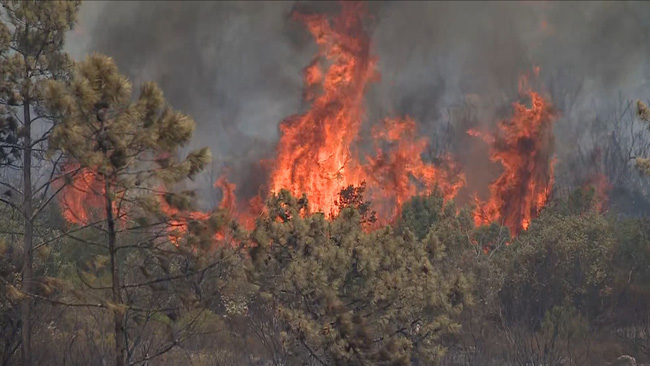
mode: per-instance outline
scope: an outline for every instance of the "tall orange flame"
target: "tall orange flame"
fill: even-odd
[[[304,22],[318,44],[318,53],[304,72],[305,96],[311,104],[310,109],[304,114],[291,116],[281,123],[281,133],[274,170],[271,175],[270,190],[276,192],[284,188],[298,197],[306,192],[312,210],[332,214],[336,212],[335,200],[341,189],[349,185],[359,185],[365,177],[350,149],[351,144],[356,140],[365,112],[363,97],[367,84],[379,76],[375,70],[376,60],[370,53],[370,38],[364,30],[362,22],[365,9],[361,3],[344,2],[339,16],[331,23],[326,15],[294,13],[294,18]]]
[[[367,193],[373,204],[372,208],[385,218],[392,219],[398,214],[403,203],[417,194],[430,193],[439,188],[445,199],[452,199],[464,183],[464,177],[450,156],[443,156],[434,164],[425,162],[423,157],[429,140],[417,135],[415,120],[409,117],[386,119],[383,124],[372,129],[374,154],[361,159],[358,147],[359,134],[366,115],[364,97],[368,84],[380,78],[376,69],[377,59],[372,55],[370,38],[362,24],[367,11],[362,3],[341,2],[341,13],[333,17],[321,14],[294,13],[293,17],[305,24],[318,46],[317,54],[303,71],[304,97],[309,106],[306,112],[288,117],[280,124],[281,136],[270,174],[268,188],[271,193],[286,189],[296,196],[307,195],[311,212],[322,212],[333,218],[340,210],[337,200],[342,189],[366,183]],[[519,90],[530,100],[530,106],[514,102],[512,118],[499,122],[498,131],[494,135],[470,130],[469,134],[479,137],[491,146],[490,159],[503,165],[504,170],[500,177],[490,184],[490,198],[485,202],[478,202],[474,217],[476,225],[498,222],[510,228],[511,233],[516,235],[525,230],[547,202],[553,184],[552,125],[555,117],[550,102],[527,86],[526,79],[522,77]],[[103,193],[101,182],[97,183],[97,173],[84,169],[63,192],[60,200],[66,220],[75,223],[88,223],[88,208],[103,207],[103,201],[95,198]],[[248,228],[252,228],[256,217],[263,209],[263,195],[257,196],[242,205],[237,203],[234,185],[221,176],[214,185],[223,191],[223,199],[219,207],[227,210]],[[177,245],[185,233],[191,220],[206,220],[210,213],[195,211],[181,212],[167,204],[161,197],[161,208],[171,217],[168,230],[169,239]]]
[[[341,13],[331,21],[324,15],[293,14],[295,18],[304,22],[318,44],[318,53],[304,71],[305,98],[310,104],[310,108],[306,113],[289,117],[281,123],[281,136],[274,168],[271,174],[270,191],[277,192],[284,187],[297,197],[305,193],[310,201],[310,210],[323,212],[330,216],[335,215],[339,209],[336,203],[337,196],[343,188],[367,182],[370,195],[376,203],[385,207],[381,211],[392,218],[404,201],[417,194],[431,192],[438,184],[447,198],[452,198],[463,183],[462,175],[454,177],[423,161],[421,156],[427,146],[427,139],[415,137],[415,121],[408,117],[401,119],[387,119],[382,129],[375,128],[373,134],[377,143],[382,140],[390,145],[387,153],[378,145],[376,158],[367,157],[368,163],[364,164],[360,161],[354,145],[365,115],[364,96],[368,83],[379,79],[379,73],[375,70],[377,59],[370,53],[370,39],[363,26],[363,17],[367,14],[363,4],[343,1]]]
[[[520,89],[530,100],[530,108],[516,101],[513,105],[514,112],[511,118],[500,122],[498,126],[498,133],[494,136],[470,130],[470,134],[481,138],[491,145],[490,159],[501,164],[504,170],[498,179],[489,185],[491,195],[488,201],[484,203],[477,201],[477,208],[474,215],[476,226],[496,222],[508,227],[513,235],[517,235],[523,230],[527,229],[532,219],[536,217],[547,202],[553,183],[553,171],[555,160],[551,156],[553,137],[552,129],[555,116],[551,104],[538,93],[528,88],[525,78],[521,78]]]

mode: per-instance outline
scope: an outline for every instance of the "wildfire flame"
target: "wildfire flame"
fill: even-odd
[[[106,216],[104,210],[105,204],[104,197],[105,187],[103,179],[96,171],[86,168],[81,168],[76,164],[68,164],[63,169],[64,177],[69,177],[69,181],[66,185],[63,179],[57,179],[55,182],[60,188],[58,199],[62,215],[67,222],[80,225],[90,225],[92,216],[91,212],[102,218]],[[114,216],[118,218],[118,207],[114,207],[113,212]]]
[[[208,220],[211,214],[197,211],[181,211],[169,205],[161,195],[159,201],[161,210],[170,218],[166,224],[167,238],[175,245],[179,245],[182,238],[188,232],[189,222],[194,220],[199,221],[203,221]]]
[[[224,173],[214,184],[214,187],[221,190],[223,195],[219,208],[227,210],[231,217],[236,218],[239,224],[241,224],[245,229],[252,230],[254,227],[256,218],[265,210],[265,203],[261,195],[254,196],[242,206],[241,202],[238,202],[236,195],[236,184],[229,181]]]
[[[273,193],[285,188],[297,196],[307,194],[311,210],[323,212],[330,216],[336,215],[339,208],[336,203],[336,199],[343,188],[350,186],[359,186],[364,182],[369,183],[368,190],[373,200],[380,202],[385,209],[380,210],[389,217],[393,217],[403,202],[416,194],[430,192],[438,185],[447,198],[452,198],[463,183],[462,175],[454,177],[431,164],[424,163],[421,156],[427,146],[427,139],[415,137],[415,122],[409,117],[386,120],[383,128],[375,128],[373,134],[377,143],[382,140],[391,146],[387,153],[377,147],[376,157],[367,157],[368,164],[360,162],[354,146],[365,115],[364,96],[368,83],[379,79],[379,73],[375,70],[377,61],[370,51],[370,38],[363,26],[363,18],[366,14],[363,4],[343,1],[341,13],[331,21],[325,15],[313,14],[294,14],[295,18],[303,22],[311,33],[318,46],[318,53],[304,71],[305,98],[310,104],[310,108],[306,113],[289,117],[281,123],[281,136],[274,168],[271,175],[270,188]],[[450,158],[445,162],[451,164]]]
[[[400,119],[386,119],[383,126],[373,128],[373,136],[376,142],[384,141],[392,145],[387,151],[380,147],[376,147],[376,157],[367,157],[369,162],[365,169],[368,175],[380,190],[375,190],[371,196],[373,200],[389,205],[380,210],[388,217],[394,217],[402,204],[412,197],[418,194],[430,194],[438,187],[446,200],[453,198],[464,183],[464,175],[456,169],[454,162],[449,156],[443,157],[443,169],[424,162],[422,156],[428,144],[428,140],[422,137],[418,138],[415,121],[408,116]]]
[[[214,187],[221,189],[223,196],[219,207],[227,210],[232,213],[234,209],[235,211],[236,199],[235,194],[236,184],[229,182],[225,176],[221,176],[214,184]]]
[[[105,189],[102,176],[94,170],[87,168],[80,168],[78,164],[70,163],[64,169],[64,174],[70,178],[66,185],[61,179],[57,179],[57,184],[61,184],[58,200],[62,215],[67,222],[78,225],[89,225],[93,222],[105,219],[105,203],[104,199]],[[206,220],[211,216],[207,213],[195,211],[181,211],[169,205],[165,200],[162,193],[158,197],[161,211],[170,217],[165,228],[169,240],[177,245],[187,231],[189,220]],[[128,207],[120,207],[116,204],[113,208],[113,216],[123,223],[128,219],[127,215]],[[222,206],[227,205],[228,200],[224,199]],[[118,197],[124,195],[118,193]]]
[[[359,132],[366,116],[364,96],[368,85],[378,80],[377,61],[371,51],[371,40],[363,25],[366,9],[362,3],[342,2],[340,14],[336,15],[294,13],[293,17],[304,24],[315,40],[319,50],[303,71],[304,97],[309,106],[306,112],[288,117],[280,125],[281,136],[270,172],[268,187],[270,193],[286,189],[296,196],[307,195],[311,212],[323,212],[329,217],[337,216],[340,205],[336,202],[343,188],[363,186],[373,205],[372,209],[385,218],[393,219],[398,214],[403,203],[415,195],[431,193],[437,188],[446,199],[452,199],[464,184],[464,177],[450,156],[439,157],[435,164],[426,162],[421,158],[427,149],[428,139],[418,136],[415,122],[411,117],[386,118],[384,123],[371,129],[375,152],[360,159]],[[554,161],[551,156],[553,112],[549,102],[527,86],[526,80],[521,78],[520,92],[530,99],[530,107],[520,103],[513,103],[513,117],[498,124],[498,132],[494,135],[471,130],[467,133],[481,138],[491,146],[491,160],[502,164],[504,169],[500,177],[490,184],[491,195],[488,201],[478,203],[474,216],[477,225],[498,222],[509,227],[514,236],[524,230],[547,202],[553,182]],[[103,186],[97,182],[97,174],[88,169],[73,177],[73,182],[64,188],[60,200],[66,221],[85,225],[88,221],[90,207],[102,207]],[[219,208],[227,210],[247,228],[252,228],[256,217],[264,210],[264,200],[261,194],[242,204],[236,200],[236,186],[223,176],[213,184],[224,193]],[[180,211],[170,206],[161,195],[160,206],[170,217],[168,238],[177,245],[187,229],[190,220],[207,220],[211,214],[197,211]]]
[[[312,104],[306,113],[289,117],[281,123],[281,138],[278,145],[277,156],[270,181],[270,191],[277,192],[284,188],[298,197],[306,192],[312,210],[333,214],[338,210],[334,201],[341,189],[349,185],[359,185],[365,177],[350,149],[351,144],[356,140],[365,112],[363,97],[367,84],[379,77],[375,70],[376,60],[370,53],[370,38],[363,29],[362,18],[366,11],[360,3],[344,2],[339,16],[331,23],[326,15],[294,13],[294,18],[303,22],[316,40],[318,51],[312,62],[304,71],[305,97]]]
[[[477,208],[474,214],[476,226],[497,222],[508,227],[512,235],[517,235],[523,230],[527,229],[532,219],[536,217],[547,203],[553,183],[553,172],[555,159],[550,156],[553,139],[552,128],[555,117],[551,104],[537,92],[527,87],[526,78],[520,80],[520,92],[530,98],[530,108],[518,102],[513,103],[513,114],[510,119],[501,121],[498,125],[498,132],[494,136],[476,131],[470,130],[469,134],[481,138],[491,145],[490,156],[491,161],[502,163],[504,170],[499,178],[490,184],[490,199],[486,202],[477,201]],[[535,74],[540,71],[536,67]]]

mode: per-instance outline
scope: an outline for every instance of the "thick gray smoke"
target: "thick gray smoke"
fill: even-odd
[[[413,115],[433,140],[438,136],[454,141],[454,153],[465,164],[469,190],[485,194],[485,177],[494,177],[494,168],[485,163],[486,147],[464,133],[467,127],[482,126],[489,128],[497,119],[508,116],[511,102],[517,99],[517,82],[520,75],[531,72],[534,66],[541,67],[538,88],[549,93],[560,115],[555,128],[558,159],[557,174],[560,185],[564,175],[578,175],[576,171],[587,167],[569,166],[576,159],[578,141],[582,150],[592,150],[594,143],[589,137],[596,119],[614,118],[619,97],[636,99],[649,96],[648,73],[650,6],[640,3],[461,2],[453,3],[424,2],[388,3],[380,14],[374,35],[383,78],[381,89],[381,110],[373,109],[380,115],[392,110]],[[456,129],[452,137],[445,133],[449,124]],[[605,130],[619,127],[610,125]]]
[[[433,154],[446,150],[454,153],[462,162],[468,175],[468,190],[483,194],[495,171],[486,159],[487,147],[481,142],[464,134],[468,127],[491,128],[497,120],[508,116],[510,104],[518,98],[518,78],[538,66],[542,69],[536,86],[549,94],[561,117],[556,123],[558,176],[581,169],[579,154],[595,149],[594,125],[600,123],[601,134],[610,133],[620,109],[619,100],[650,98],[648,58],[650,43],[650,5],[643,3],[555,3],[534,1],[520,3],[440,2],[405,2],[369,3],[372,18],[369,23],[382,79],[372,87],[368,97],[368,124],[376,123],[387,116],[410,115],[419,122],[421,133],[431,139]],[[80,27],[69,41],[70,51],[78,57],[93,51],[105,53],[115,58],[121,70],[136,83],[146,80],[158,81],[173,105],[191,115],[199,124],[193,146],[211,146],[218,171],[222,165],[229,166],[234,181],[250,191],[264,182],[264,175],[256,164],[259,160],[272,158],[278,135],[278,124],[284,117],[302,111],[302,68],[307,65],[315,49],[312,40],[303,27],[290,19],[289,14],[295,6],[317,7],[328,10],[335,9],[337,4],[298,4],[286,2],[87,2],[82,7]]]
[[[258,163],[261,158],[272,158],[278,136],[278,122],[301,108],[301,70],[311,57],[309,36],[291,37],[298,25],[288,19],[293,3],[247,2],[166,2],[87,2],[83,4],[79,30],[74,35],[78,44],[85,41],[83,46],[75,48],[74,42],[70,42],[75,55],[80,57],[89,52],[101,52],[113,57],[120,68],[136,85],[145,80],[157,81],[174,107],[192,116],[198,125],[191,147],[210,146],[216,162],[206,178],[213,183],[222,172],[222,166],[231,170],[229,175],[240,187],[253,189],[265,182]]]

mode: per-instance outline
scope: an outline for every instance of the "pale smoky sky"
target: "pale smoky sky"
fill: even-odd
[[[557,152],[560,159],[574,153],[576,133],[608,110],[616,98],[650,99],[648,58],[650,49],[650,4],[639,2],[415,2],[370,2],[368,28],[373,40],[373,51],[378,57],[381,80],[372,86],[367,96],[368,110],[366,125],[371,125],[388,116],[408,114],[417,120],[422,134],[430,138],[435,149],[446,143],[465,165],[471,164],[477,153],[484,153],[479,142],[469,144],[463,133],[443,134],[451,128],[462,130],[468,122],[488,127],[506,115],[510,103],[517,99],[517,78],[537,66],[541,67],[539,87],[550,94],[562,117],[556,122]],[[122,71],[136,83],[151,80],[158,82],[173,106],[191,115],[198,125],[192,146],[211,146],[217,165],[227,164],[237,171],[233,180],[250,183],[262,179],[251,166],[257,160],[272,158],[278,137],[278,124],[285,117],[303,110],[301,71],[309,62],[315,50],[312,40],[303,27],[289,18],[295,6],[318,8],[324,11],[336,11],[336,3],[254,2],[129,1],[105,2],[88,1],[82,5],[79,24],[68,39],[67,48],[75,58],[80,59],[90,52],[101,52],[113,57]],[[473,122],[463,121],[462,112],[470,104]],[[476,179],[488,174],[478,163]]]

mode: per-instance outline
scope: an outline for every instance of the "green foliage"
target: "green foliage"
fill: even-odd
[[[184,161],[174,159],[179,147],[187,145],[195,124],[188,116],[172,110],[165,102],[161,91],[154,83],[143,84],[137,102],[131,103],[131,86],[128,80],[119,73],[113,59],[99,55],[92,55],[79,65],[74,78],[68,86],[60,82],[50,82],[47,92],[50,109],[56,112],[60,121],[50,140],[52,149],[61,151],[84,167],[96,169],[104,175],[116,180],[116,184],[135,185],[135,175],[141,184],[145,179],[155,179],[170,185],[188,177],[192,177],[210,161],[210,150],[203,149],[190,153]],[[157,165],[152,167],[150,163],[144,164],[148,156]],[[128,171],[129,178],[124,177]]]
[[[533,325],[541,321],[545,313],[555,305],[567,302],[593,318],[603,313],[605,304],[611,295],[612,273],[612,261],[615,249],[615,241],[609,222],[603,217],[592,211],[581,215],[564,215],[546,211],[541,217],[531,223],[529,230],[521,235],[500,258],[505,276],[505,281],[501,293],[506,313],[510,319],[529,319]]]
[[[377,221],[376,212],[372,211],[371,212],[370,203],[364,200],[364,193],[366,189],[366,183],[362,181],[362,184],[358,187],[351,185],[341,190],[337,204],[339,211],[349,207],[358,211],[361,217],[362,224],[372,224]]]
[[[468,208],[458,210],[453,202],[445,202],[439,191],[426,196],[416,196],[403,205],[400,217],[396,225],[398,232],[410,231],[420,240],[433,233],[446,247],[449,253],[454,256],[460,255],[461,252],[474,248],[471,238],[474,229],[471,214]]]
[[[512,349],[507,358],[510,364],[570,365],[579,365],[590,364],[589,359],[590,344],[589,323],[581,313],[571,305],[556,305],[547,311],[538,330],[528,331],[524,328],[515,326],[507,331],[508,336]]]
[[[0,108],[0,164],[12,164],[20,158],[20,144],[25,131],[21,130],[26,122],[21,120],[21,108],[26,105],[34,107],[34,112],[40,117],[45,117],[40,104],[43,98],[43,88],[49,79],[66,79],[72,60],[62,51],[65,32],[73,28],[81,1],[12,1],[2,0],[3,10],[9,22],[0,24],[0,94],[1,107]]]
[[[49,80],[67,78],[71,61],[63,49],[64,34],[74,26],[80,1],[22,1],[2,0],[3,21],[0,25],[0,166],[22,169],[22,178],[19,182],[11,179],[15,174],[3,175],[2,203],[21,213],[22,227],[13,233],[21,232],[22,258],[20,286],[22,300],[20,316],[22,363],[28,366],[32,364],[32,331],[38,330],[33,325],[40,317],[32,311],[32,301],[39,291],[49,297],[60,283],[48,276],[34,277],[34,264],[39,265],[51,255],[49,248],[43,247],[35,252],[41,256],[34,261],[33,250],[36,237],[49,244],[48,231],[33,230],[35,223],[50,201],[48,195],[50,181],[36,182],[33,178],[37,169],[50,169],[57,164],[45,160],[42,153],[46,144],[52,121],[50,117],[43,109],[43,87]],[[14,352],[2,353],[2,364],[8,364]],[[4,340],[5,345],[10,345],[15,332],[7,332],[11,335]],[[37,123],[40,129],[32,128]]]
[[[413,198],[404,204],[401,211],[400,221],[398,226],[403,230],[408,229],[414,233],[417,238],[421,239],[425,237],[429,231],[430,227],[442,220],[444,203],[442,196],[433,194],[435,195],[419,196]]]
[[[568,216],[575,215],[581,215],[591,211],[596,210],[597,202],[596,192],[594,187],[589,186],[587,187],[582,187],[575,190],[568,196],[566,200],[558,200],[551,202],[545,210],[554,212],[554,213]]]
[[[167,105],[159,88],[153,83],[144,83],[137,98],[133,98],[130,83],[118,70],[113,60],[105,56],[95,54],[78,64],[70,82],[50,81],[47,88],[48,109],[59,120],[50,138],[50,152],[63,154],[69,162],[86,171],[94,172],[101,189],[94,193],[99,196],[98,217],[93,218],[96,223],[80,229],[69,237],[95,249],[81,251],[87,255],[76,261],[77,288],[70,292],[70,302],[93,304],[108,311],[114,322],[112,343],[116,365],[149,361],[148,350],[137,341],[146,335],[150,340],[173,346],[185,338],[196,322],[180,321],[189,309],[194,309],[201,301],[198,280],[203,281],[208,269],[222,268],[217,264],[228,263],[223,257],[208,257],[206,251],[214,242],[214,231],[206,214],[195,215],[189,212],[194,195],[192,191],[171,192],[172,186],[199,173],[211,159],[208,148],[190,152],[185,159],[179,159],[179,149],[189,142],[195,124],[190,118]],[[188,238],[182,242],[176,240],[182,237]]]
[[[554,306],[544,316],[541,327],[542,332],[553,342],[558,338],[566,342],[571,342],[571,340],[580,339],[584,338],[588,332],[588,322],[573,306]]]
[[[611,323],[615,324],[615,333],[631,354],[638,358],[647,359],[650,355],[650,309],[648,305],[650,301],[650,254],[650,226],[647,219],[626,219],[618,222],[614,229],[618,244],[613,263],[614,269],[613,275],[615,279],[612,290],[616,300],[616,309],[613,313]]]
[[[58,81],[51,81],[47,87],[48,107],[59,121],[50,139],[50,149],[64,154],[71,162],[91,171],[97,171],[101,180],[109,183],[111,191],[102,193],[114,202],[113,206],[122,210],[118,215],[123,215],[128,209],[130,217],[137,219],[140,225],[150,226],[167,220],[179,211],[189,210],[194,192],[188,191],[173,193],[169,188],[185,179],[194,177],[210,160],[210,152],[207,148],[190,152],[185,159],[178,159],[179,149],[188,143],[195,124],[188,116],[174,110],[165,102],[161,90],[153,83],[144,83],[137,98],[133,102],[130,82],[118,71],[113,59],[97,54],[90,56],[78,65],[73,79],[68,84]],[[160,203],[170,208],[165,210]]]
[[[269,201],[268,213],[260,222],[252,234],[255,246],[251,252],[253,263],[251,277],[260,290],[259,301],[270,301],[277,310],[277,314],[286,328],[282,335],[287,351],[299,360],[314,359],[324,363],[367,365],[380,363],[409,364],[414,360],[428,364],[438,362],[445,352],[439,341],[440,337],[460,330],[453,319],[468,301],[470,282],[463,274],[441,272],[437,267],[445,260],[444,247],[433,232],[420,241],[406,228],[401,235],[388,228],[367,232],[362,229],[360,213],[352,207],[345,208],[335,220],[327,221],[322,214],[304,215],[306,202],[292,197],[284,190]]]
[[[20,317],[19,306],[21,301],[26,299],[27,295],[20,291],[22,284],[21,270],[23,251],[22,247],[23,229],[23,221],[20,213],[6,205],[0,205],[0,362],[10,364],[12,357],[16,357],[17,351],[16,347],[20,346]],[[35,278],[31,293],[55,299],[67,288],[67,283],[62,278],[60,244],[56,239],[62,234],[51,223],[51,218],[47,215],[39,215],[34,224],[39,236],[34,258],[35,272]],[[37,313],[32,316],[38,327],[42,325],[43,317]]]

